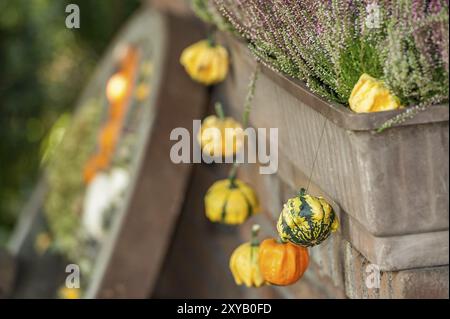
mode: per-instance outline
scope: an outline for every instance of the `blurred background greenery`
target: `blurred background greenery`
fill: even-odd
[[[28,198],[39,176],[39,171],[41,142],[61,113],[72,110],[76,99],[110,41],[119,28],[140,4],[139,0],[0,0],[0,179],[0,246],[5,243],[23,206]],[[81,29],[66,29],[65,24],[65,6],[71,2],[80,6]]]

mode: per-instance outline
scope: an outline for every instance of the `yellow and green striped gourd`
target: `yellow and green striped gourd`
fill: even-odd
[[[307,194],[305,190],[301,189],[297,196],[290,199],[285,203],[277,224],[277,230],[282,241],[288,242],[305,247],[311,247],[319,244],[329,237],[332,232],[336,231],[339,226],[338,218],[330,204],[322,197],[318,197]]]

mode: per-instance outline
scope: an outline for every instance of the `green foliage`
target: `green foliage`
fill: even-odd
[[[111,0],[107,1],[75,0],[56,1],[52,0],[14,0],[16,1],[0,1],[0,79],[0,156],[0,245],[4,242],[13,226],[16,218],[35,183],[39,172],[41,141],[61,113],[65,111],[70,111],[75,100],[93,69],[98,58],[118,28],[137,6],[139,0]],[[79,4],[81,15],[81,28],[70,30],[65,27],[65,6],[70,3]]]
[[[448,46],[449,28],[448,6],[443,5],[436,13],[416,10],[415,14],[407,17],[394,15],[387,28],[387,38],[385,44],[381,49],[384,62],[384,78],[386,83],[400,99],[404,105],[420,105],[432,100],[437,104],[449,99]],[[414,0],[397,0],[400,11],[410,11]]]
[[[41,164],[44,165],[49,162],[50,159],[55,156],[55,151],[58,147],[61,142],[70,123],[71,119],[71,115],[68,113],[63,113],[53,125],[50,131],[44,139],[41,144],[40,154],[41,160]]]
[[[219,30],[234,32],[234,29],[231,24],[218,13],[216,9],[209,0],[191,0],[191,7],[195,14],[202,20],[207,24],[216,26]]]
[[[68,126],[61,142],[56,147],[53,157],[49,160],[47,172],[48,183],[53,188],[58,187],[57,191],[49,192],[45,202],[45,211],[49,221],[49,226],[52,233],[57,239],[58,249],[66,252],[71,260],[75,260],[79,259],[77,247],[81,247],[79,240],[80,239],[79,228],[79,214],[83,199],[85,188],[82,172],[87,161],[95,148],[97,140],[97,132],[101,122],[103,108],[100,101],[96,100],[91,100],[82,106],[70,125]]]
[[[191,6],[196,15],[205,22],[208,23],[212,23],[214,22],[214,18],[208,7],[208,1],[206,0],[192,0],[191,2]]]

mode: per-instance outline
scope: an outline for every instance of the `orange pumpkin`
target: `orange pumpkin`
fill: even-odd
[[[108,122],[102,129],[100,133],[99,140],[99,146],[102,152],[111,153],[114,149],[118,141],[121,129],[121,123],[120,123],[116,121],[111,121],[113,122]]]
[[[272,284],[283,286],[292,284],[299,280],[307,269],[309,262],[309,256],[307,248],[295,245],[291,243],[280,243],[273,239],[265,239],[260,245],[259,260],[260,268],[262,275],[266,281]]]
[[[94,178],[98,171],[100,171],[107,168],[108,167],[111,155],[110,153],[103,152],[99,152],[92,156],[87,162],[84,167],[83,176],[85,184],[89,184],[92,179]]]
[[[99,169],[98,161],[98,157],[96,156],[92,156],[87,162],[84,167],[83,175],[84,181],[87,184],[92,180],[98,171]]]
[[[124,117],[126,109],[126,105],[123,103],[117,103],[117,102],[111,104],[109,109],[110,117],[110,121],[122,121]]]
[[[112,154],[104,152],[100,152],[95,155],[97,164],[97,168],[100,170],[102,170],[106,169],[109,165],[109,164]]]

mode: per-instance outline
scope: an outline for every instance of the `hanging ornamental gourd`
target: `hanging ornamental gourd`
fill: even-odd
[[[248,287],[259,287],[265,284],[265,280],[262,276],[259,266],[259,242],[257,237],[260,227],[259,225],[253,225],[252,230],[252,236],[251,241],[243,244],[234,250],[230,258],[229,266],[236,283],[238,285],[244,284]]]
[[[261,243],[259,251],[259,258],[260,270],[264,279],[268,282],[272,284],[283,286],[292,284],[299,280],[303,275],[307,268],[309,263],[309,256],[307,248],[295,245],[288,242],[286,243],[278,242],[274,239],[266,239]]]
[[[201,128],[198,133],[197,139],[203,153],[213,157],[228,157],[237,153],[241,148],[244,142],[244,132],[240,123],[231,117],[225,117],[221,103],[217,103],[215,105],[217,116],[211,115],[205,118],[202,123]]]
[[[332,232],[336,231],[339,226],[338,219],[330,204],[322,197],[317,197],[307,194],[305,189],[301,189],[300,193],[296,196],[288,200],[284,206],[279,218],[277,225],[278,233],[282,241],[287,241],[300,246],[308,247],[317,245],[327,239]]]
[[[206,85],[210,85],[218,83],[224,80],[228,72],[229,64],[229,59],[227,50],[222,46],[215,43],[211,40],[202,40],[184,49],[180,58],[180,62],[184,67],[186,71],[192,79]]]
[[[251,216],[258,213],[260,209],[259,205],[259,201],[253,189],[241,180],[232,178],[227,178],[229,179],[220,180],[216,182],[210,187],[205,196],[205,209],[207,218],[211,221],[232,225],[241,224]]]

